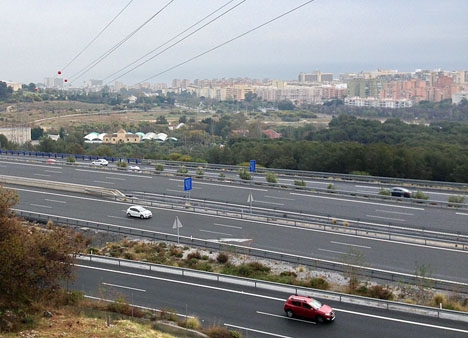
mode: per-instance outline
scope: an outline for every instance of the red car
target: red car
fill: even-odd
[[[295,316],[314,320],[317,322],[331,322],[335,320],[335,312],[330,306],[323,304],[317,300],[310,297],[306,296],[291,295],[285,303],[284,306],[284,310],[287,316],[291,318]]]

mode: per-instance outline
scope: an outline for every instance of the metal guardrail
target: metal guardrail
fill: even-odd
[[[186,211],[200,212],[214,214],[234,214],[238,217],[249,219],[257,219],[261,217],[263,221],[276,224],[288,225],[298,227],[298,226],[349,233],[366,237],[400,240],[405,239],[409,242],[427,245],[436,245],[455,248],[464,250],[468,250],[468,234],[456,233],[447,233],[444,229],[439,231],[387,225],[372,224],[355,220],[335,218],[331,216],[320,216],[302,213],[254,207],[250,208],[244,206],[206,200],[191,200],[188,205],[186,198],[164,195],[151,195],[152,200],[143,200],[128,196],[116,189],[82,185],[69,183],[58,183],[54,181],[43,180],[12,176],[0,175],[0,183],[6,183],[16,185],[21,185],[90,194],[115,199],[120,201],[124,200],[133,203],[169,208],[182,208]]]
[[[348,181],[372,183],[378,182],[383,184],[394,185],[401,185],[413,187],[431,187],[435,188],[448,187],[453,190],[468,193],[468,184],[464,183],[410,179],[398,178],[393,178],[378,176],[371,176],[344,174],[323,172],[269,168],[268,168],[257,166],[256,173],[261,174],[268,172],[272,172],[279,176],[299,178],[310,178],[331,181]],[[52,158],[65,160],[70,157],[77,159],[87,160],[91,161],[100,158],[104,158],[111,162],[121,162],[151,165],[160,164],[171,167],[178,168],[182,166],[194,169],[202,168],[206,170],[237,172],[242,169],[246,169],[246,166],[203,163],[193,162],[185,162],[162,160],[153,160],[133,158],[113,157],[100,157],[91,155],[59,153],[0,149],[0,155],[21,156],[33,158]]]
[[[73,227],[80,229],[91,229],[116,233],[137,238],[143,238],[154,241],[160,241],[175,242],[185,245],[220,251],[224,251],[286,262],[298,265],[303,265],[325,270],[328,270],[345,273],[351,269],[356,277],[415,285],[419,285],[422,283],[430,284],[432,288],[463,293],[468,293],[468,284],[464,283],[414,275],[379,269],[332,261],[268,250],[265,250],[226,242],[202,239],[165,233],[103,223],[78,220],[79,219],[66,218],[40,213],[33,213],[15,209],[16,215],[31,221],[34,221],[46,224],[48,221]]]
[[[89,194],[108,197],[120,199],[126,198],[126,196],[118,190],[114,189],[91,186],[82,185],[70,183],[60,182],[60,184],[54,181],[36,179],[21,177],[14,176],[0,175],[0,183],[4,184],[21,185],[57,190],[81,193]]]
[[[298,294],[336,301],[342,303],[355,304],[382,309],[390,311],[396,311],[417,314],[437,318],[468,322],[468,313],[459,311],[410,304],[365,297],[296,286],[234,276],[208,272],[184,268],[180,268],[144,262],[137,262],[129,260],[92,255],[77,256],[77,259],[97,262],[146,270],[153,271],[185,277],[197,278],[222,283],[228,283],[260,289],[272,290],[289,294]]]
[[[188,210],[209,213],[227,213],[234,214],[238,217],[245,219],[251,218],[258,220],[260,216],[263,222],[294,226],[300,226],[325,230],[330,230],[349,233],[369,237],[378,237],[378,238],[402,240],[402,236],[407,237],[409,242],[414,242],[425,245],[434,245],[434,241],[446,241],[442,246],[448,246],[464,250],[468,250],[468,233],[449,233],[444,229],[434,230],[405,226],[405,227],[386,224],[369,223],[357,220],[337,218],[329,215],[324,216],[274,209],[255,207],[250,208],[246,206],[207,200],[192,199],[188,201],[186,198],[166,195],[156,195],[152,194],[149,201],[144,194],[137,199],[127,196],[129,200],[133,203],[145,204],[151,206],[166,206],[170,204],[172,210],[175,204]]]

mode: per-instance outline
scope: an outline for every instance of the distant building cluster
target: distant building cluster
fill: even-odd
[[[168,135],[164,133],[153,133],[155,132],[145,133],[139,132],[133,133],[129,133],[122,129],[121,129],[114,133],[101,133],[93,132],[89,134],[84,137],[86,143],[104,143],[111,144],[134,143],[138,143],[146,141],[164,142],[168,140],[177,141],[177,139],[173,137],[168,137]]]
[[[417,70],[411,73],[405,73],[394,71],[381,71],[369,73],[363,73],[355,75],[347,79],[347,96],[345,100],[345,104],[355,106],[365,106],[398,108],[409,107],[421,101],[427,101],[438,102],[447,99],[452,99],[452,103],[459,103],[468,93],[468,71],[455,71],[451,72],[438,70],[432,71]]]
[[[397,108],[410,107],[421,101],[429,101],[436,102],[451,98],[453,103],[458,103],[468,96],[468,71],[422,70],[417,70],[413,72],[400,72],[396,70],[378,70],[369,72],[351,73],[340,74],[337,79],[333,73],[328,73],[317,71],[309,73],[300,73],[295,81],[283,81],[266,79],[260,80],[247,78],[197,79],[192,82],[186,79],[174,79],[170,85],[163,83],[152,84],[148,82],[131,87],[122,82],[115,82],[113,86],[108,86],[111,91],[118,92],[123,89],[143,89],[148,96],[160,92],[164,94],[172,92],[181,93],[185,91],[197,96],[220,101],[231,100],[243,101],[251,99],[254,95],[267,101],[276,102],[288,100],[296,104],[320,104],[333,99],[339,99],[344,101],[346,105],[362,107],[376,107]],[[63,88],[71,85],[65,84],[63,78],[46,78],[43,85],[47,88]],[[88,80],[81,89],[88,91],[100,91],[103,87],[103,80]],[[127,99],[129,103],[135,102],[137,98],[133,95]],[[20,84],[10,84],[15,89],[22,88]]]

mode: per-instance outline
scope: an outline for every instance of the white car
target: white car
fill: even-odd
[[[126,214],[129,217],[137,217],[143,219],[147,219],[152,217],[152,212],[142,206],[138,205],[135,205],[131,206],[127,209]]]
[[[92,161],[92,163],[91,164],[95,166],[106,166],[108,165],[108,161],[104,159],[99,159]]]
[[[129,171],[140,172],[141,170],[139,166],[136,165],[132,165],[128,167],[128,169]]]

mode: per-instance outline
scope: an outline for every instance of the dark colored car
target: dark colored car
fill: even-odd
[[[391,189],[391,196],[399,197],[403,197],[410,198],[412,193],[411,191],[405,188],[397,187],[395,187]]]
[[[331,322],[335,320],[335,312],[330,306],[323,304],[317,300],[309,296],[305,296],[291,295],[285,303],[284,306],[284,311],[288,317],[299,317],[304,318],[311,319],[317,322]]]

